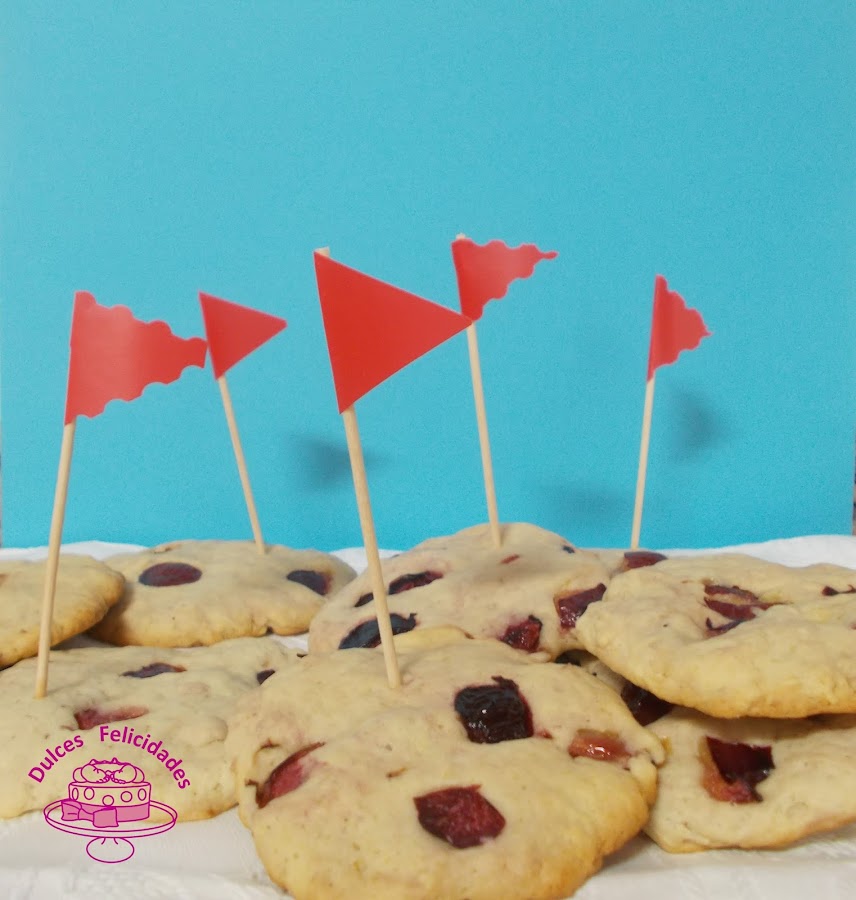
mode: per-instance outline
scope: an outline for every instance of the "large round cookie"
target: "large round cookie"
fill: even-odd
[[[122,572],[128,581],[123,598],[92,631],[93,635],[110,643],[122,645],[134,644],[164,647],[209,645],[226,639],[272,633],[287,635],[303,632],[328,597],[354,577],[353,570],[335,557],[315,550],[296,550],[269,544],[263,556],[251,541],[178,541],[140,552],[110,557],[110,565]]]
[[[271,639],[243,638],[208,647],[180,650],[140,647],[113,648],[95,647],[51,652],[48,691],[43,699],[34,699],[35,660],[25,660],[0,673],[0,742],[4,759],[0,771],[0,818],[10,818],[62,798],[75,769],[91,761],[118,758],[141,768],[152,786],[152,797],[176,809],[180,820],[206,818],[235,805],[234,783],[224,751],[227,717],[272,671],[296,666],[297,654]]]
[[[817,713],[856,713],[856,571],[825,564],[792,568],[736,554],[669,559],[613,577],[602,602],[591,604],[577,622],[577,636],[587,649],[629,681],[674,704],[691,707],[720,718],[746,716],[798,718]]]
[[[527,523],[503,524],[501,546],[496,548],[486,525],[472,527],[451,536],[429,539],[406,552],[382,561],[394,633],[452,625],[474,637],[499,639],[518,649],[545,651],[554,657],[567,648],[579,647],[574,628],[577,617],[586,604],[601,597],[610,577],[604,564],[593,554],[576,549],[561,536]],[[314,652],[377,645],[379,638],[369,572],[365,572],[344,588],[321,611],[310,626],[310,650]]]
[[[50,642],[52,646],[85,631],[101,619],[123,594],[124,576],[89,556],[61,555],[59,561],[53,610]],[[46,574],[46,562],[3,560],[0,564],[0,668],[37,654]]]
[[[567,896],[643,826],[655,794],[656,770],[663,750],[651,733],[637,724],[614,692],[577,668],[544,663],[544,655],[529,655],[492,641],[459,640],[426,650],[400,653],[402,688],[389,688],[380,651],[363,649],[307,656],[292,676],[272,676],[231,720],[227,747],[235,762],[241,817],[252,831],[257,850],[271,877],[296,898],[435,898],[539,898]]]

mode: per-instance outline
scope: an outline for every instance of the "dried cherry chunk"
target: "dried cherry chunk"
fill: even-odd
[[[135,706],[130,706],[108,711],[103,711],[89,707],[75,712],[74,716],[80,730],[88,730],[99,725],[132,719],[145,715],[149,710],[143,707]]]
[[[650,692],[627,681],[621,690],[621,697],[636,721],[641,725],[645,726],[661,718],[673,709],[673,705]]]
[[[533,733],[532,715],[528,704],[514,681],[498,676],[493,676],[494,684],[469,686],[462,689],[455,696],[454,707],[466,731],[468,739],[475,743],[493,743],[530,737]]]
[[[642,550],[631,550],[624,553],[623,560],[621,566],[622,571],[651,566],[668,558],[664,554],[652,551]]]
[[[714,598],[718,596],[725,596],[733,598],[744,603],[753,604],[757,603],[759,599],[755,593],[735,586],[729,586],[718,584],[705,584],[704,589],[705,597]]]
[[[585,611],[589,605],[602,599],[607,587],[601,583],[594,587],[558,596],[554,600],[560,622],[561,627],[565,629],[573,629],[580,617]]]
[[[568,748],[569,755],[573,757],[584,757],[602,761],[617,762],[623,765],[629,760],[632,754],[622,740],[613,732],[604,732],[592,729],[579,729],[575,734]]]
[[[703,748],[708,752],[702,754],[705,769],[702,782],[709,795],[715,799],[736,803],[761,802],[762,798],[755,789],[756,785],[768,777],[775,767],[770,746],[749,745],[744,743],[723,741],[707,735]]]
[[[339,649],[366,648],[377,647],[381,641],[378,622],[376,618],[362,623],[356,627],[343,638],[339,645]],[[412,613],[406,618],[393,612],[390,617],[393,634],[399,634],[408,632],[414,629],[417,624],[416,614]]]
[[[302,761],[305,756],[322,746],[323,742],[308,745],[295,752],[276,767],[272,771],[264,783],[257,786],[256,795],[256,803],[259,808],[266,806],[269,802],[278,797],[293,791],[305,782],[310,770]]]
[[[330,575],[316,570],[304,569],[299,569],[291,571],[286,577],[287,580],[300,584],[320,595],[325,596],[329,591],[331,580]]]
[[[161,662],[154,662],[143,666],[138,670],[122,672],[123,676],[139,678],[147,678],[170,672],[183,672],[187,670],[183,667],[179,666],[174,666],[170,664]]]
[[[414,798],[419,823],[429,833],[445,841],[457,849],[463,849],[479,845],[499,835],[505,827],[505,819],[499,811],[480,794],[478,785],[463,787],[450,787],[419,796]]]
[[[270,677],[275,673],[276,669],[266,669],[260,671],[256,673],[256,680],[260,685],[266,681]]]
[[[519,622],[510,624],[500,639],[502,641],[513,647],[530,653],[537,651],[539,645],[542,623],[536,616],[529,615],[527,619]]]
[[[144,570],[138,577],[138,581],[143,585],[157,587],[184,585],[198,581],[202,576],[202,571],[191,564],[180,562],[162,562],[153,565]]]
[[[502,564],[509,564],[519,559],[521,554],[513,554],[504,558],[499,562]]]
[[[848,586],[848,589],[843,590],[839,590],[829,586],[825,586],[821,592],[823,596],[834,596],[844,594],[856,593],[856,587]]]
[[[410,573],[400,576],[392,581],[387,588],[387,595],[393,595],[400,593],[429,584],[443,577],[442,573],[431,571],[425,571],[417,573]],[[357,607],[365,605],[373,600],[374,596],[373,592],[369,592],[360,596],[354,606]]]

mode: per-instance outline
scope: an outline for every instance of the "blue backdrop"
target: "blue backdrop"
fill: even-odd
[[[458,303],[449,245],[459,231],[478,241],[532,242],[561,254],[487,308],[479,330],[500,515],[553,528],[579,544],[625,546],[630,535],[654,277],[659,271],[703,315],[713,336],[658,374],[642,543],[649,546],[705,545],[850,530],[856,388],[856,305],[854,301],[854,59],[856,8],[848,2],[498,2],[88,2],[66,5],[30,0],[0,10],[0,299],[4,542],[10,546],[46,543],[59,457],[73,291],[87,289],[104,305],[127,304],[141,320],[164,319],[182,336],[202,334],[199,289],[285,317],[289,328],[231,371],[229,382],[266,540],[327,549],[361,543],[342,423],[337,413],[312,264],[313,248],[329,245],[338,260],[451,307]],[[219,396],[210,371],[196,369],[171,386],[153,385],[134,403],[113,402],[99,418],[78,421],[64,538],[150,542],[185,537],[251,536]],[[465,340],[461,335],[412,365],[357,404],[379,542],[397,548],[486,518]]]

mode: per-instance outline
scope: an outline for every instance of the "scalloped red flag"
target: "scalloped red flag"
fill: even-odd
[[[703,338],[710,335],[700,313],[695,309],[687,307],[681,295],[668,289],[667,281],[663,276],[657,275],[655,281],[652,328],[650,342],[647,380],[651,379],[658,367],[675,362],[682,351],[696,349]]]
[[[342,412],[387,378],[471,324],[468,318],[454,311],[357,271],[316,252],[315,257],[316,276],[339,410]]]
[[[287,322],[282,318],[200,292],[199,297],[214,376],[219,378],[238,362],[286,328]]]
[[[206,340],[199,337],[184,339],[175,336],[165,322],[157,321],[146,323],[135,318],[129,308],[123,306],[107,307],[99,305],[92,294],[78,291],[75,295],[70,340],[71,347],[65,416],[66,425],[80,415],[95,417],[102,412],[108,402],[114,399],[131,400],[137,398],[148,384],[158,382],[166,384],[177,380],[187,366],[204,367],[207,348]]]
[[[493,240],[484,245],[477,244],[468,238],[460,237],[452,242],[452,254],[457,276],[461,309],[464,314],[475,320],[481,317],[484,307],[488,301],[504,297],[512,280],[531,277],[538,262],[559,256],[556,251],[541,251],[533,244],[524,244],[512,249],[500,240]]]

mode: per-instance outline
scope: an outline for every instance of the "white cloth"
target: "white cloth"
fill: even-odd
[[[132,897],[136,900],[282,900],[286,896],[269,880],[254,851],[252,840],[234,809],[208,821],[180,823],[163,835],[135,841],[135,854],[124,863],[109,865],[91,860],[85,852],[86,839],[52,830],[38,811],[0,823],[0,898],[94,900]],[[704,900],[757,900],[774,896],[778,900],[802,900],[806,897],[840,900],[853,897],[856,884],[856,824],[827,836],[821,836],[784,851],[720,851],[679,855],[665,854],[643,836],[636,839],[608,860],[603,870],[587,882],[575,895],[575,900],[657,900],[676,897]],[[724,548],[707,548],[703,552],[727,549],[794,566],[827,561],[856,569],[856,536],[811,536]],[[135,547],[90,542],[66,545],[64,552],[88,553],[101,558]],[[359,570],[366,565],[363,549],[351,548],[336,553]],[[43,558],[44,548],[0,551],[0,558]],[[842,760],[842,765],[854,765],[854,760]],[[672,553],[700,552],[681,550]]]

